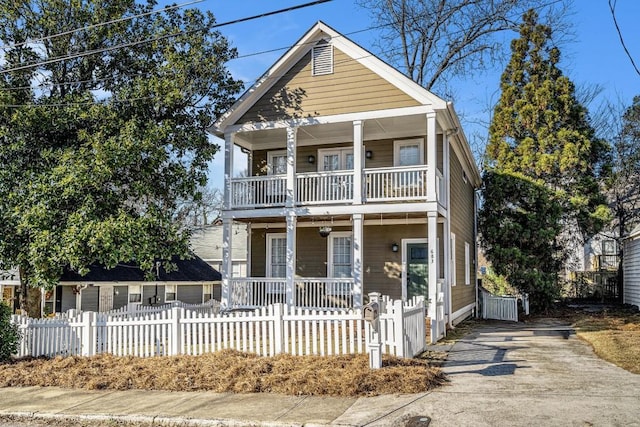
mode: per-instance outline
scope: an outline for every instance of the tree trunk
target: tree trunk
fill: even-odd
[[[29,290],[28,279],[25,269],[23,267],[19,267],[20,283],[20,292],[19,303],[22,313],[34,318],[38,318],[41,317],[41,296],[37,289]]]

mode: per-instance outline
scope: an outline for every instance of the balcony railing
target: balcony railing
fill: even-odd
[[[328,309],[351,308],[362,303],[354,300],[354,282],[352,278],[296,278],[293,293],[294,306],[311,309]],[[275,303],[287,303],[286,282],[285,278],[253,278],[234,278],[229,280],[230,287],[229,298],[229,308],[255,308]]]
[[[379,168],[373,169],[367,169],[364,171],[366,186],[365,199],[370,202],[389,201],[425,200],[427,196],[427,166],[420,165],[420,166]]]
[[[377,168],[363,170],[363,179],[362,200],[367,203],[410,201],[427,201],[427,165]],[[340,171],[300,173],[296,176],[295,206],[322,204],[351,203],[354,198],[354,170],[342,170]],[[236,178],[231,179],[231,208],[256,208],[285,206],[286,200],[286,175],[268,175]],[[436,188],[437,200],[444,205],[444,178],[440,172],[436,170]]]

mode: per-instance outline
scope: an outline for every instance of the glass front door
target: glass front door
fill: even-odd
[[[407,300],[415,296],[422,296],[428,300],[428,276],[427,243],[407,243],[405,248],[406,252],[406,280]]]

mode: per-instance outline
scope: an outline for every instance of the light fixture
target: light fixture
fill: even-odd
[[[314,155],[309,155],[308,158],[308,163],[312,164],[315,163],[316,158],[315,157]]]
[[[372,159],[373,157],[373,152],[371,150],[367,150],[366,149],[365,154],[366,159]]]
[[[332,228],[328,226],[321,226],[319,229],[319,233],[321,237],[325,238],[328,237],[328,236],[332,230]]]
[[[392,253],[393,252],[398,252],[399,248],[398,244],[397,243],[393,243],[391,246]]]

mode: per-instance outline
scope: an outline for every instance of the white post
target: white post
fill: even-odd
[[[171,318],[170,329],[170,335],[171,339],[170,344],[169,355],[172,356],[179,355],[181,351],[181,329],[180,320],[182,313],[183,309],[176,307],[171,309],[170,314]]]
[[[223,211],[231,209],[232,189],[232,184],[231,180],[233,177],[233,150],[234,145],[233,141],[234,135],[233,133],[225,133],[225,153],[224,188],[224,192]]]
[[[426,132],[427,136],[426,141],[427,163],[428,168],[427,171],[427,201],[436,201],[436,187],[437,151],[436,126],[436,112],[431,112],[426,115],[427,128]]]
[[[363,159],[363,122],[359,120],[353,121],[353,156],[354,154],[353,163],[353,204],[358,205],[362,203],[363,180],[362,182],[364,164]]]
[[[82,313],[82,351],[82,356],[93,356],[95,351],[95,340],[94,317],[94,312],[88,312]]]
[[[383,311],[382,305],[383,303],[380,298],[381,294],[376,292],[369,293],[370,303],[377,303],[379,308],[378,317],[369,325],[367,337],[367,348],[369,355],[369,365],[370,369],[380,369],[382,366],[382,345],[380,333],[380,322],[379,318]]]
[[[232,219],[225,216],[223,220],[222,265],[222,270],[221,274],[222,278],[221,305],[224,308],[231,307],[233,303],[230,299],[231,292],[230,291],[231,281],[233,268],[232,249],[232,234],[233,236],[232,227],[233,223]]]
[[[354,280],[353,295],[353,302],[354,308],[358,308],[362,307],[363,295],[363,283],[362,279],[363,267],[363,214],[353,214],[353,267],[352,276]]]
[[[296,191],[296,141],[297,128],[293,127],[287,127],[286,132],[287,161],[286,184],[286,207],[291,208],[295,206],[297,196]]]
[[[275,354],[281,354],[283,350],[284,332],[283,317],[284,319],[284,306],[281,304],[275,304],[271,306],[272,314],[273,312],[274,324],[274,337],[272,337],[274,344],[274,350]]]
[[[287,221],[286,254],[286,303],[288,307],[294,306],[296,302],[294,297],[296,266],[296,232],[297,218],[294,211],[288,211],[286,221]]]
[[[439,337],[439,322],[437,308],[437,277],[435,273],[437,270],[437,265],[439,257],[437,242],[437,212],[428,212],[428,279],[429,309],[429,316],[431,320],[431,343],[435,343]]]
[[[396,350],[396,356],[404,358],[407,352],[407,346],[404,331],[404,308],[402,300],[395,300],[393,304],[393,321],[394,335]]]

